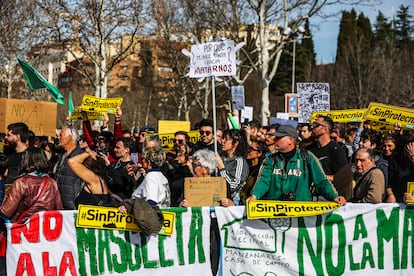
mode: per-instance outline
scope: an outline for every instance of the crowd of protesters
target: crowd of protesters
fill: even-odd
[[[226,179],[228,190],[227,197],[219,200],[222,206],[244,205],[247,201],[257,199],[298,200],[334,200],[343,204],[347,202],[376,203],[385,202],[392,203],[409,201],[413,198],[407,192],[407,183],[414,180],[414,137],[411,131],[398,129],[398,124],[393,131],[374,131],[367,121],[357,124],[339,124],[324,116],[319,117],[311,124],[300,124],[296,129],[290,126],[275,124],[263,126],[256,120],[242,124],[240,129],[219,129],[215,135],[212,120],[203,119],[194,126],[200,132],[200,141],[191,144],[187,131],[176,131],[174,139],[174,150],[166,152],[162,147],[155,128],[146,126],[132,133],[122,127],[122,110],[118,109],[114,117],[113,132],[108,129],[109,117],[106,113],[100,131],[93,131],[90,121],[83,112],[82,131],[69,125],[61,129],[54,142],[37,136],[23,122],[10,124],[4,138],[4,152],[0,156],[0,198],[3,202],[0,208],[0,214],[13,221],[22,222],[36,211],[55,209],[75,210],[81,204],[118,207],[122,201],[137,198],[145,199],[149,204],[161,207],[190,207],[183,195],[185,178],[220,176]],[[13,184],[5,197],[5,184]]]

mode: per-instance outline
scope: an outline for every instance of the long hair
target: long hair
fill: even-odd
[[[238,145],[235,150],[234,155],[237,156],[246,157],[248,149],[247,139],[246,136],[245,132],[237,129],[228,129],[224,131],[223,135],[223,139],[224,137],[229,138],[232,140],[232,144],[234,144],[239,141]]]
[[[23,153],[22,158],[20,165],[19,172],[20,174],[24,173],[39,172],[44,173],[48,173],[49,168],[49,164],[45,153],[42,149],[34,147],[30,147]]]

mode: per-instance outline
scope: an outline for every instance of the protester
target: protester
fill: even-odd
[[[217,160],[215,155],[213,151],[206,149],[202,149],[195,152],[192,156],[190,162],[191,171],[194,177],[210,177],[215,175],[215,171],[217,166]],[[180,200],[179,207],[191,207],[187,200],[183,197],[182,193]]]
[[[142,198],[146,200],[150,205],[156,205],[160,207],[170,207],[171,201],[169,184],[167,179],[161,171],[160,169],[163,165],[165,161],[165,153],[161,147],[151,147],[144,150],[142,155],[143,167],[146,171],[146,174],[142,182],[138,187],[132,194],[132,198]]]
[[[105,164],[107,167],[106,172],[104,172],[104,177],[110,190],[117,195],[123,199],[130,198],[134,189],[136,185],[135,174],[136,169],[135,165],[131,159],[130,153],[133,146],[133,141],[129,138],[120,138],[116,143],[114,150],[117,161],[113,163],[110,163],[109,158],[103,154],[99,156],[105,160]]]
[[[407,182],[414,182],[414,142],[408,142],[405,147],[405,152],[404,154],[408,160],[408,168],[404,170],[400,175],[399,173],[400,178],[394,177],[393,179],[398,182],[394,183],[391,181],[389,186],[386,191],[387,195],[388,195],[387,202],[391,203],[398,202],[406,202],[412,200],[412,195],[407,193]]]
[[[84,152],[80,147],[77,141],[78,135],[77,130],[72,127],[66,127],[61,130],[59,137],[59,141],[58,146],[64,149],[64,153],[60,156],[53,170],[55,179],[58,185],[62,200],[63,207],[68,210],[72,210],[76,209],[75,200],[81,189],[82,181],[69,167],[67,163],[69,159],[76,155]]]
[[[249,174],[249,166],[245,158],[248,147],[244,131],[242,131],[235,129],[224,130],[222,141],[222,150],[223,154],[221,157],[217,152],[217,167],[221,176],[225,178],[233,201],[235,205],[240,205],[240,191]],[[223,203],[222,205],[226,207]]]
[[[29,140],[29,129],[26,124],[21,122],[16,123],[8,124],[7,128],[6,141],[6,145],[8,149],[11,153],[8,157],[8,167],[7,174],[5,180],[5,184],[11,184],[19,174],[20,165],[24,151],[28,148]]]
[[[105,160],[94,151],[90,151],[79,154],[72,157],[67,161],[70,168],[74,173],[77,176],[83,181],[83,186],[75,199],[75,207],[78,208],[78,205],[83,204],[87,205],[104,206],[114,207],[109,189],[104,179],[106,168]]]
[[[5,185],[4,181],[6,170],[7,172],[8,164],[8,159],[6,155],[2,153],[0,153],[0,204],[1,204],[4,198],[5,194]]]
[[[246,158],[249,165],[249,175],[246,181],[245,185],[243,185],[241,193],[241,199],[244,204],[245,201],[250,195],[254,185],[256,182],[260,168],[264,159],[264,155],[265,149],[258,141],[254,141],[250,146],[248,150],[247,156]]]
[[[266,133],[264,142],[267,150],[266,151],[265,156],[268,156],[276,152],[276,143],[275,134],[277,130],[280,125],[278,124],[272,124]]]
[[[315,121],[312,126],[312,133],[316,140],[316,142],[308,147],[308,150],[312,152],[319,160],[322,166],[325,173],[330,181],[335,185],[334,180],[334,176],[338,171],[349,163],[348,158],[347,152],[346,148],[341,146],[336,142],[331,140],[331,132],[333,128],[333,123],[331,118],[323,116],[319,116]]]
[[[305,149],[314,142],[314,137],[313,139],[311,125],[308,123],[304,123],[299,126],[299,138],[300,136],[299,148],[301,148]]]
[[[355,159],[355,167],[356,165],[355,179],[356,183],[354,189],[353,198],[349,201],[359,203],[381,203],[382,201],[385,190],[385,180],[384,175],[380,169],[376,167],[375,162],[375,152],[371,149],[365,148],[361,148],[356,152]]]
[[[63,209],[61,198],[56,181],[48,176],[47,172],[49,167],[48,161],[44,152],[39,148],[33,148],[31,147],[26,150],[22,156],[22,159],[19,172],[20,176],[16,178],[11,187],[9,193],[5,198],[0,208],[0,214],[10,219],[14,222],[23,223],[33,214],[40,211],[53,210],[59,210]]]
[[[201,140],[196,143],[193,148],[193,152],[197,151],[198,150],[206,148],[210,150],[214,151],[214,140],[215,142],[213,128],[213,123],[211,120],[207,119],[202,119],[198,124],[199,131]],[[220,146],[217,142],[217,148],[219,152],[220,150]]]
[[[185,146],[179,148],[177,152],[176,157],[172,162],[169,162],[168,166],[167,177],[169,182],[171,195],[171,207],[178,207],[180,202],[183,199],[184,183],[186,177],[191,177],[192,173],[189,166],[189,161],[191,161],[191,150],[188,145],[183,145]]]
[[[306,152],[306,159],[297,147],[296,140],[298,136],[295,128],[287,125],[281,125],[275,133],[277,152],[264,161],[263,170],[258,179],[247,202],[251,200],[261,199],[278,200],[312,201],[312,195],[310,183],[314,182],[316,192],[327,199],[344,205],[346,201],[344,197],[338,195],[334,187],[329,181],[321,168],[320,164],[316,157],[310,152]]]

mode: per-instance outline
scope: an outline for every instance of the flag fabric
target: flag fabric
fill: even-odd
[[[29,87],[31,91],[33,91],[39,89],[45,88],[48,90],[54,101],[60,104],[65,105],[64,100],[64,98],[56,87],[51,84],[42,76],[40,74],[37,70],[21,59],[17,56],[16,57],[23,72]]]
[[[70,91],[68,97],[68,112],[70,117],[74,109],[74,105],[72,95],[72,91]]]

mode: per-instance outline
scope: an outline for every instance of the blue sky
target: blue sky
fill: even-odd
[[[311,19],[312,31],[314,37],[315,49],[317,56],[317,64],[325,63],[324,64],[333,62],[335,58],[337,46],[337,41],[339,29],[339,23],[341,15],[323,20],[317,18]],[[398,10],[400,5],[409,6],[410,13],[413,17],[412,20],[414,20],[414,0],[383,0],[381,5],[375,6],[364,6],[360,5],[351,7],[350,5],[345,7],[341,6],[330,7],[329,9],[333,11],[339,11],[343,9],[348,10],[355,9],[358,13],[362,12],[371,19],[369,20],[373,26],[379,10],[389,19],[392,19],[392,14]]]

